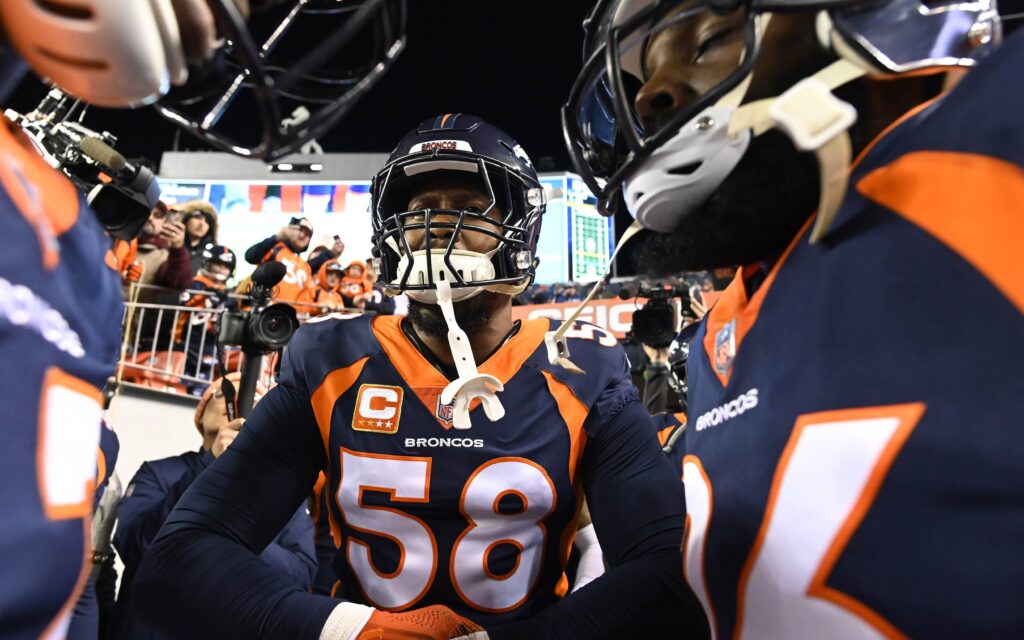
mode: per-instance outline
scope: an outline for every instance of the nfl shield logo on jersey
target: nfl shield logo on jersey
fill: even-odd
[[[438,419],[445,423],[450,424],[453,422],[454,406],[454,402],[446,404],[442,404],[440,395],[438,395],[437,402],[436,415]]]
[[[720,375],[729,376],[736,352],[735,333],[736,321],[734,318],[724,325],[717,333],[715,337],[714,364],[714,368]]]

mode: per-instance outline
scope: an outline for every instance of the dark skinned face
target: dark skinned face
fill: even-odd
[[[777,256],[815,210],[818,199],[817,163],[812,155],[798,152],[786,136],[775,130],[754,139],[740,163],[702,207],[684,220],[675,231],[665,234],[646,233],[639,258],[642,271],[660,274],[749,263]],[[634,101],[638,113],[648,129],[659,124],[728,77],[739,63],[743,49],[744,12],[721,16],[708,13],[660,31],[650,39],[643,58],[645,81]],[[812,15],[776,15],[767,30],[746,101],[777,95],[793,84],[828,64],[831,58],[816,40]]]
[[[490,199],[483,185],[473,177],[443,176],[412,191],[407,207],[408,211],[427,209],[469,210],[480,213],[487,209]],[[485,291],[471,298],[454,304],[455,315],[460,327],[470,336],[487,326],[494,310],[505,303],[508,296]],[[448,328],[438,306],[410,300],[408,314],[416,329],[435,337],[442,338],[447,336]],[[473,231],[463,230],[455,240],[455,248],[484,253],[494,249],[499,242],[493,237]],[[447,246],[452,236],[452,230],[431,228],[430,247],[442,248]],[[407,240],[414,251],[423,249],[426,244],[424,229],[406,231]],[[442,215],[434,215],[431,222],[455,222],[458,218]],[[500,221],[504,214],[495,206],[487,216]],[[472,225],[497,230],[497,226],[474,220]],[[415,217],[409,222],[422,222],[422,217]]]

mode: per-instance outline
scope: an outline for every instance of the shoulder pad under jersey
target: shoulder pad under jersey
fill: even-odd
[[[379,355],[382,350],[371,329],[372,314],[356,314],[332,313],[310,319],[295,333],[285,350],[281,371],[281,381],[307,391],[317,388],[326,375],[336,369],[346,367],[364,357]]]
[[[538,349],[533,358],[540,368],[549,372],[558,380],[567,385],[584,404],[591,408],[606,389],[627,385],[632,388],[628,360],[625,352],[613,334],[598,326],[578,320],[565,334],[572,362],[585,372],[584,374],[573,373],[560,366],[549,364],[546,349]],[[551,320],[551,331],[558,328],[560,321]]]

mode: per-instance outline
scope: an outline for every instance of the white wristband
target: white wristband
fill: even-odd
[[[580,553],[575,580],[572,589],[574,591],[602,575],[605,570],[603,558],[603,553],[593,525],[591,524],[578,530],[574,542]]]
[[[363,628],[373,613],[374,608],[349,602],[343,602],[334,609],[327,620],[320,634],[320,640],[355,640],[356,636]]]

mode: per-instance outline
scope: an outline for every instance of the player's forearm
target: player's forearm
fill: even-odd
[[[251,639],[262,638],[318,639],[324,624],[338,601],[306,593],[280,572],[235,542],[207,531],[182,528],[163,532],[152,545],[135,578],[137,608],[142,618],[171,637],[207,637]],[[201,574],[195,570],[203,567]]]
[[[488,629],[488,636],[493,640],[509,640],[527,637],[536,640],[610,639],[635,638],[702,637],[699,631],[687,633],[688,628],[700,629],[704,619],[700,607],[685,585],[680,571],[681,557],[678,549],[664,549],[613,568],[600,577],[539,614],[534,618]]]
[[[274,567],[294,585],[305,590],[311,586],[317,566],[315,560],[299,550],[284,547],[274,541],[260,555],[261,560]]]

